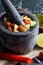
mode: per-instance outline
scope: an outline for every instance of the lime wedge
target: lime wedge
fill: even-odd
[[[37,38],[37,44],[39,47],[43,48],[43,33],[40,33]]]

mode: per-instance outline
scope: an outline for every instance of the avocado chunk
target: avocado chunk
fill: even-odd
[[[36,24],[36,22],[35,21],[31,21],[30,23],[31,27],[35,26]]]
[[[19,32],[17,31],[18,25],[15,24],[14,27],[14,32]]]

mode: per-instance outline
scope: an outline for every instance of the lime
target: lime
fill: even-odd
[[[39,47],[43,48],[43,33],[40,33],[37,38],[37,44]]]
[[[43,29],[43,16],[39,14],[35,14],[39,21],[39,28]]]

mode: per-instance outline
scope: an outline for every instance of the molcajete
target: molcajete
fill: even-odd
[[[36,43],[36,39],[38,34],[39,28],[38,20],[35,16],[35,15],[26,10],[19,10],[17,11],[21,14],[25,14],[32,18],[35,22],[36,20],[36,26],[35,26],[28,31],[24,32],[11,32],[4,28],[2,24],[3,21],[1,20],[0,25],[0,42],[2,43],[0,43],[2,47],[12,52],[19,54],[26,54],[33,49]],[[1,19],[2,19],[3,17],[7,15],[5,13],[3,14]]]

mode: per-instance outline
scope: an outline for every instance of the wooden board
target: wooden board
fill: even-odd
[[[21,55],[24,57],[28,57],[33,58],[37,56],[38,56],[39,52],[43,50],[43,49],[40,48],[36,45],[32,51],[25,55]],[[12,62],[14,63],[4,60],[0,60],[0,65],[15,65],[15,62]]]
[[[29,53],[25,55],[22,56],[27,57],[33,58],[39,55],[40,51],[43,51],[43,49],[39,47],[36,45],[33,50]]]

